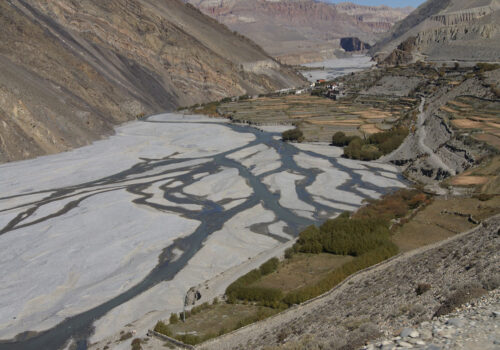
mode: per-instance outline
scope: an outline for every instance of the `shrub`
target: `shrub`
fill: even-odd
[[[164,322],[160,321],[158,321],[154,328],[154,331],[165,335],[168,336],[172,336],[172,333],[168,327]]]
[[[141,339],[137,338],[135,338],[132,342],[131,344],[132,350],[142,350],[141,341]]]
[[[441,304],[441,305],[435,313],[433,317],[437,317],[451,313],[453,310],[471,300],[472,299],[477,298],[485,294],[487,291],[480,286],[472,285],[465,285],[458,290],[447,297]]]
[[[361,149],[364,144],[364,142],[361,138],[357,137],[355,137],[349,142],[348,146],[344,148],[344,156],[348,158],[355,159],[360,159],[361,155]]]
[[[129,339],[133,336],[131,332],[127,332],[127,333],[122,334],[119,339],[120,341],[124,341]]]
[[[284,141],[299,142],[299,143],[303,141],[304,139],[304,137],[302,131],[298,128],[294,128],[296,129],[288,130],[282,133],[282,140]]]
[[[382,154],[376,146],[372,145],[364,145],[361,147],[360,158],[361,160],[366,161],[376,160],[382,156]]]
[[[332,138],[332,144],[333,146],[342,147],[346,146],[356,137],[352,136],[346,136],[344,132],[338,131],[340,132],[335,133]]]
[[[176,313],[172,313],[170,317],[169,322],[170,324],[174,324],[178,323],[179,319],[178,315]]]
[[[500,66],[499,64],[481,63],[477,63],[475,67],[474,68],[476,71],[483,72],[491,71],[500,68]]]
[[[276,258],[272,258],[260,266],[259,270],[260,270],[262,276],[264,276],[276,271],[279,265],[279,260]]]
[[[431,285],[426,283],[419,283],[417,286],[416,291],[415,289],[416,294],[420,296],[426,292],[431,289]]]

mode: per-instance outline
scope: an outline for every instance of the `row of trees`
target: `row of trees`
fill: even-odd
[[[272,258],[265,263],[261,265],[259,269],[254,269],[231,284],[226,290],[226,295],[228,302],[232,303],[237,300],[241,300],[257,302],[264,306],[267,306],[275,308],[279,307],[279,303],[283,298],[283,292],[279,289],[251,286],[264,276],[268,275],[277,270],[280,261],[276,258]]]
[[[339,255],[343,255],[360,256],[380,246],[387,245],[390,240],[389,223],[381,219],[361,219],[349,218],[348,215],[344,215],[332,220],[328,220],[319,227],[311,226],[299,234],[299,238],[293,248],[295,252],[311,253],[316,254],[323,252]]]

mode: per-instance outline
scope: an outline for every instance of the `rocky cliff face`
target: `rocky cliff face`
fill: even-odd
[[[399,23],[372,49],[372,53],[383,59],[389,55],[399,44],[408,40],[408,38],[414,37],[413,60],[425,58],[436,61],[448,61],[452,60],[465,61],[497,61],[500,56],[500,0],[473,0],[469,1],[461,0],[429,0],[404,20]]]
[[[353,52],[367,50],[371,48],[369,44],[362,42],[359,38],[355,37],[346,37],[348,38],[343,38],[340,40],[340,44],[343,49],[347,52]]]
[[[152,0],[103,1],[93,0],[74,1],[66,0],[8,0],[0,2],[0,129],[0,162],[29,158],[81,146],[112,132],[114,125],[146,114],[173,109],[178,106],[247,93],[258,93],[303,84],[302,78],[278,64],[259,47],[244,37],[236,35],[196,9],[177,0],[156,1]]]
[[[277,0],[273,1],[257,0],[185,0],[201,9],[205,13],[255,41],[275,57],[286,63],[295,64],[321,60],[335,57],[335,51],[340,49],[340,38],[350,36],[357,36],[363,41],[373,43],[379,34],[388,31],[396,21],[402,20],[411,10],[407,8],[401,9],[393,9],[385,6],[375,7],[361,6],[349,3],[333,4],[310,0]]]

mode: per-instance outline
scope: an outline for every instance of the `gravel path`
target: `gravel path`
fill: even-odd
[[[439,317],[431,322],[424,322],[413,328],[405,328],[400,332],[399,336],[370,344],[361,349],[370,350],[380,349],[384,350],[403,349],[445,350],[450,349],[485,350],[500,350],[500,289],[496,289],[485,296],[470,302],[459,308],[455,312],[448,315]]]

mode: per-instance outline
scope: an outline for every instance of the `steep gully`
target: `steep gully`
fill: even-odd
[[[299,151],[295,146],[274,139],[277,134],[262,132],[246,126],[219,123],[237,132],[252,133],[256,139],[245,146],[229,150],[211,157],[209,162],[199,165],[176,168],[151,175],[147,173],[157,168],[193,160],[192,158],[180,159],[165,158],[161,160],[145,159],[128,169],[108,177],[73,186],[0,198],[0,201],[35,194],[48,194],[43,200],[35,201],[24,211],[12,220],[4,227],[0,227],[0,235],[48,220],[53,220],[77,207],[85,199],[104,192],[125,189],[138,197],[132,202],[161,211],[169,211],[200,222],[198,228],[189,236],[177,239],[174,243],[164,249],[155,268],[139,283],[123,293],[94,308],[80,314],[70,317],[51,329],[39,333],[27,332],[19,335],[13,340],[0,342],[0,350],[60,349],[72,338],[76,341],[78,349],[87,349],[89,336],[93,333],[93,323],[108,312],[161,282],[171,280],[182,269],[201,247],[206,238],[223,227],[224,223],[237,214],[260,203],[275,214],[277,220],[283,220],[288,226],[287,232],[295,236],[307,225],[320,223],[324,218],[336,214],[338,210],[316,203],[306,189],[321,171],[301,168],[292,157],[301,152],[317,158],[327,159],[334,167],[349,174],[351,178],[337,189],[352,192],[363,198],[368,197],[358,190],[357,186],[362,184],[364,188],[382,193],[388,192],[392,188],[383,188],[361,181],[361,176],[349,168],[341,165],[334,159],[310,151]],[[220,204],[201,197],[186,194],[185,198],[180,198],[171,194],[197,181],[196,175],[205,173],[216,174],[222,167],[235,168],[253,190],[253,194],[241,204],[229,210],[224,210]],[[315,207],[313,220],[299,216],[279,204],[279,194],[274,194],[261,182],[264,177],[284,171],[288,171],[304,176],[304,180],[296,183],[296,189],[299,199]],[[231,153],[260,144],[264,144],[276,150],[279,154],[282,165],[278,169],[256,176],[247,168],[238,162],[225,157]],[[173,203],[203,205],[203,211],[192,211],[179,207],[156,204],[146,201],[152,196],[144,192],[152,185],[165,179],[158,179],[159,174],[167,176],[180,171],[188,172],[173,179],[184,183],[177,187],[160,187],[164,192],[164,198]],[[30,216],[40,208],[54,202],[66,200],[70,198],[75,198],[58,211],[29,223]],[[181,122],[143,120],[147,123],[183,123]],[[266,229],[261,226],[252,228],[262,234],[268,234]],[[383,171],[374,165],[370,169],[374,174]],[[173,251],[183,251],[181,256],[174,256]],[[131,178],[135,180],[132,184],[126,184]]]

